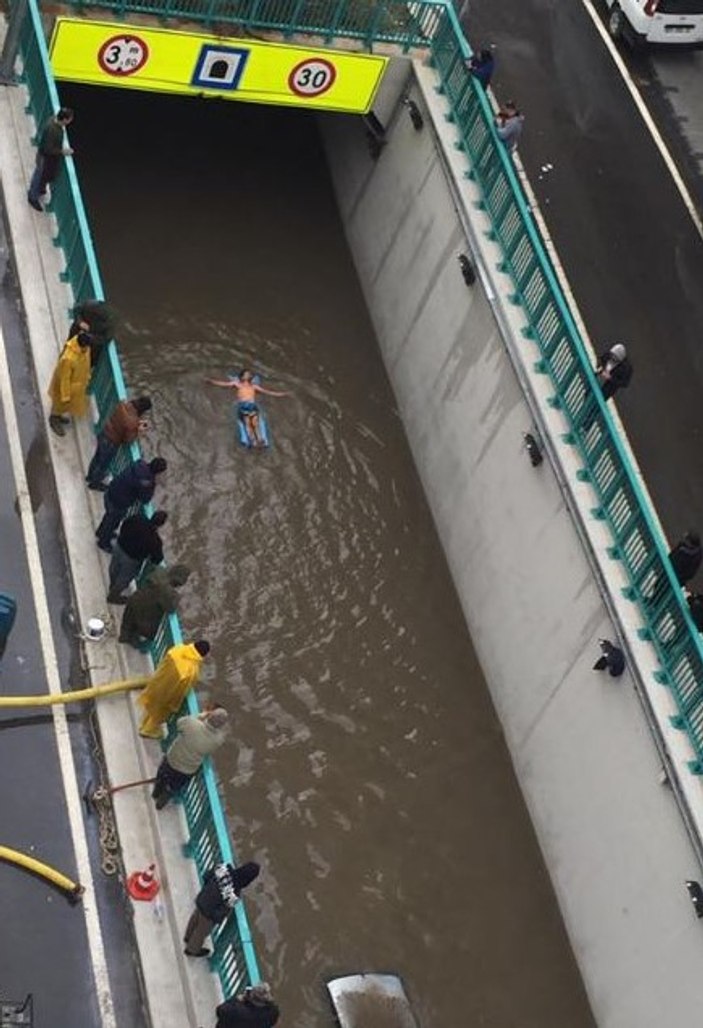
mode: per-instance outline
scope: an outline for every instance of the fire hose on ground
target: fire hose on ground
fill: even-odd
[[[147,676],[140,676],[79,690],[63,692],[55,694],[16,696],[0,696],[0,708],[47,706],[77,702],[98,698],[120,692],[142,688],[148,680]]]
[[[0,709],[5,708],[50,706],[97,699],[114,694],[142,688],[148,680],[147,676],[140,676],[83,689],[55,694],[18,696],[0,696]],[[105,874],[114,874],[117,870],[117,838],[109,814],[110,797],[112,793],[135,785],[148,784],[146,780],[109,789],[102,786],[92,791],[92,782],[88,782],[83,798],[89,813],[93,808],[100,816],[100,842],[103,855],[102,867]],[[66,891],[72,902],[76,902],[83,890],[81,886],[40,862],[11,850],[3,850],[0,846],[0,859],[6,854],[15,854],[17,864],[44,876]]]
[[[71,904],[76,904],[85,890],[82,886],[57,870],[37,859],[15,850],[4,846],[0,846],[0,859],[21,868],[46,880],[63,892]]]

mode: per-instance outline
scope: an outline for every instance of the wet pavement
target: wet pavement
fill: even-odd
[[[703,477],[697,471],[703,434],[700,405],[703,388],[703,242],[686,210],[670,176],[610,56],[582,5],[538,0],[473,0],[465,28],[474,45],[484,40],[496,43],[499,62],[494,84],[498,99],[515,98],[527,117],[520,152],[582,314],[597,350],[618,340],[626,343],[636,371],[628,391],[618,394],[617,406],[664,527],[672,540],[689,527],[703,528]],[[700,180],[694,175],[693,151],[665,93],[659,89],[648,58],[628,59],[633,71],[646,86],[645,95],[697,198],[702,197]],[[652,57],[664,71],[675,55]],[[545,174],[540,169],[549,162],[555,168]],[[690,55],[680,55],[690,69]]]
[[[0,861],[0,904],[3,926],[0,936],[0,1000],[18,1001],[33,994],[35,1028],[100,1025],[100,1020],[83,913],[44,881]],[[0,221],[0,322],[5,340],[42,563],[52,619],[53,632],[62,683],[79,684],[83,679],[80,658],[70,617],[72,607],[59,520],[39,404],[28,359],[15,282],[3,227]],[[0,710],[0,743],[2,747],[2,772],[0,778],[1,843],[42,860],[75,879],[76,865],[50,708]],[[0,588],[18,600],[18,615],[0,669],[0,694],[48,693],[4,421],[0,417],[0,474],[5,485],[0,496],[0,548],[2,568]],[[86,824],[116,1010],[120,1024],[144,1025],[126,906],[118,881],[101,877],[97,823],[91,817]],[[68,717],[73,754],[81,791],[90,779],[97,784],[99,774],[94,757],[96,742],[87,705],[71,708]]]
[[[234,721],[233,744],[217,759],[240,858],[260,860],[265,872],[246,898],[263,974],[272,982],[287,1025],[322,1028],[333,1021],[322,981],[358,969],[400,973],[425,1028],[462,1024],[507,1028],[585,1028],[593,1022],[557,906],[419,483],[344,240],[313,119],[297,112],[70,87],[60,94],[78,113],[71,135],[107,291],[125,318],[120,340],[129,386],[154,397],[155,413],[146,452],[166,455],[170,465],[159,501],[171,514],[164,533],[169,561],[186,561],[196,572],[184,592],[183,619],[187,632],[206,634],[214,642],[208,691],[230,706]],[[230,395],[202,380],[253,363],[268,386],[294,395],[266,401],[273,444],[270,452],[248,453],[236,446]]]

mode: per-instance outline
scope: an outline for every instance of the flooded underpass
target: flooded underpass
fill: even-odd
[[[169,511],[167,553],[194,568],[181,609],[185,630],[205,634],[214,645],[208,687],[229,706],[234,722],[232,743],[218,762],[238,855],[261,861],[265,871],[247,903],[263,973],[273,984],[287,1026],[322,1028],[333,1021],[321,983],[332,975],[367,970],[400,973],[425,1027],[580,1028],[593,1023],[556,903],[421,489],[339,222],[314,119],[300,112],[73,87],[62,89],[62,101],[77,109],[71,137],[108,295],[123,314],[120,342],[128,384],[153,396],[156,412],[145,450],[165,456],[171,465],[157,503]],[[244,366],[255,367],[267,386],[293,395],[266,401],[273,446],[267,452],[246,452],[237,445],[230,394],[203,382]]]

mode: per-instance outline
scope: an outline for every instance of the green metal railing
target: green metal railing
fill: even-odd
[[[591,516],[607,524],[613,542],[608,555],[622,564],[629,580],[623,594],[636,605],[641,622],[639,634],[654,646],[660,666],[655,676],[658,682],[669,687],[676,701],[677,714],[670,719],[675,728],[686,730],[695,756],[688,766],[693,773],[703,775],[703,646],[668,559],[666,544],[638,477],[604,401],[587,352],[560,287],[511,160],[495,131],[493,114],[483,90],[467,69],[466,60],[470,53],[453,9],[449,9],[430,45],[431,62],[438,73],[458,137],[458,144],[467,156],[470,169],[468,176],[480,186],[481,206],[491,222],[490,237],[499,244],[503,257],[499,270],[509,276],[514,290],[512,301],[523,309],[528,325],[524,335],[540,349],[535,369],[549,377],[554,392],[549,405],[560,409],[570,428],[563,440],[576,449],[583,464],[577,478],[590,483],[597,500]]]
[[[352,39],[360,42],[369,49],[377,42],[396,44],[406,52],[412,48],[426,46],[444,18],[446,7],[444,0],[423,0],[407,3],[399,0],[276,0],[102,0],[94,6],[114,11],[121,19],[132,13],[152,15],[160,20],[171,19],[196,23],[209,27],[274,31],[288,38],[294,35],[320,36],[327,44],[337,38]],[[68,0],[68,6],[80,11],[91,5],[90,0]]]
[[[76,302],[91,298],[104,299],[103,288],[73,161],[67,160],[59,177],[53,185],[51,207],[56,216],[58,231],[54,241],[64,251],[66,268],[62,278],[71,286]],[[212,765],[208,758],[201,770],[190,782],[182,800],[189,832],[184,853],[194,859],[200,879],[217,861],[234,862],[234,857]],[[234,995],[243,985],[259,981],[259,971],[244,904],[238,903],[232,916],[214,932],[211,965],[218,974],[226,997]],[[38,127],[60,106],[48,56],[36,0],[29,0],[21,31],[20,42],[24,80],[29,88],[30,99],[29,108]],[[91,385],[101,420],[127,393],[116,346],[112,341],[95,369]],[[155,666],[169,647],[183,641],[177,616],[171,615],[164,619],[150,650]],[[122,449],[112,470],[118,470],[141,455],[137,443]],[[181,713],[198,713],[198,702],[192,690]]]

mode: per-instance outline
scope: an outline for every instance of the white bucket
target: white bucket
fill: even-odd
[[[105,633],[105,624],[103,620],[97,617],[89,618],[87,625],[86,636],[88,639],[96,641],[102,639]]]

